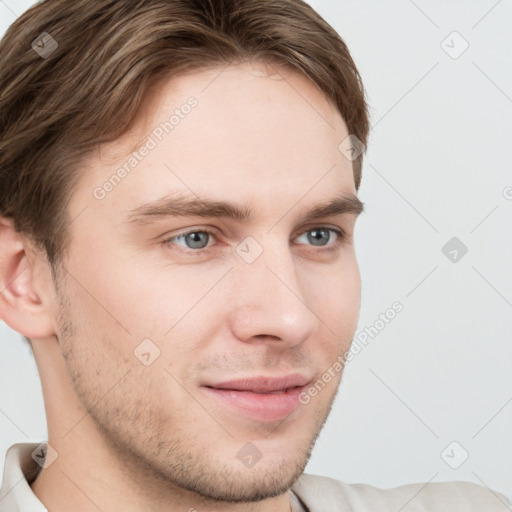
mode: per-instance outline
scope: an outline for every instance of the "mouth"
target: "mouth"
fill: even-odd
[[[203,385],[202,389],[208,397],[214,400],[216,404],[228,412],[236,412],[256,421],[269,422],[283,420],[301,405],[299,401],[299,395],[307,386],[311,379],[303,375],[294,374],[278,377],[264,377],[246,378]]]

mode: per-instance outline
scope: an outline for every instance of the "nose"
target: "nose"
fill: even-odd
[[[283,247],[275,239],[273,244],[267,243],[260,257],[250,264],[242,260],[237,261],[232,278],[234,280],[233,293],[229,298],[231,305],[230,324],[232,332],[239,340],[249,343],[273,343],[285,349],[301,343],[310,337],[318,328],[319,320],[311,305],[306,303],[306,281],[301,281],[288,246]]]

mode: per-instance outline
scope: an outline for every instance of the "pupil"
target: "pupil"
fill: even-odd
[[[205,247],[207,244],[207,238],[208,234],[206,233],[199,232],[195,232],[193,233],[189,233],[187,236],[189,242],[191,242],[192,243],[188,244],[190,248],[200,248],[198,249]],[[202,244],[203,241],[203,246]]]
[[[312,230],[308,236],[309,236],[310,242],[314,245],[325,245],[322,242],[321,238],[323,235],[328,241],[329,237],[328,230],[323,229],[321,230]],[[319,243],[316,242],[321,242]]]

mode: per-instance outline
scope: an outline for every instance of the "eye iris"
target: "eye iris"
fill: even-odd
[[[208,240],[209,234],[204,232],[194,232],[186,235],[185,239],[189,248],[195,248],[200,249],[206,247]]]
[[[308,239],[312,244],[313,245],[325,245],[322,241],[322,237],[326,238],[325,243],[327,243],[328,242],[330,237],[328,229],[315,229],[308,232]]]

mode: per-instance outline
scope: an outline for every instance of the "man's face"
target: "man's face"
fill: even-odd
[[[262,63],[189,73],[166,83],[153,106],[128,136],[103,146],[83,164],[83,176],[70,202],[72,244],[58,291],[61,305],[58,338],[80,407],[84,406],[109,450],[149,475],[215,499],[249,501],[277,495],[289,488],[304,469],[315,440],[330,411],[342,374],[331,367],[349,347],[356,327],[360,302],[360,278],[352,239],[357,213],[333,213],[307,219],[306,214],[316,207],[356,193],[351,163],[337,148],[349,133],[340,115],[308,80],[283,68],[270,77]],[[168,199],[167,213],[184,201],[201,200],[230,203],[250,217],[219,216],[219,204],[205,217],[191,211],[185,216],[166,215],[147,205]],[[298,400],[300,390],[303,394],[331,368],[331,377],[306,404]],[[124,168],[131,171],[114,175],[143,144],[150,148],[140,161]],[[168,120],[178,108],[172,129],[152,131]],[[302,384],[305,388],[282,390]]]

